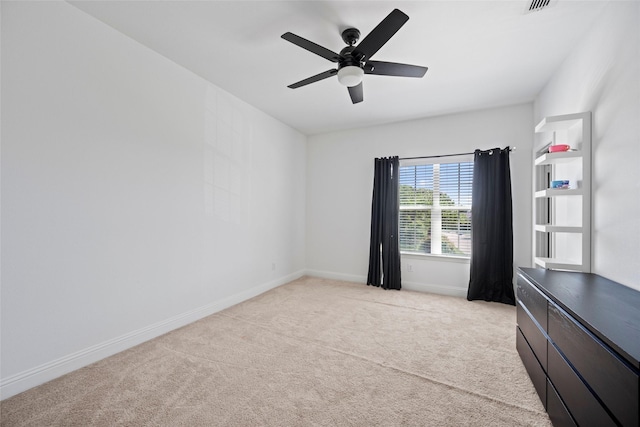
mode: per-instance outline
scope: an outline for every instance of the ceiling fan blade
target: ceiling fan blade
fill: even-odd
[[[401,11],[397,9],[395,9],[382,21],[361,41],[353,52],[355,57],[356,51],[362,58],[361,59],[369,59],[408,21],[409,17]]]
[[[427,67],[418,66],[406,64],[378,61],[367,61],[367,62],[364,68],[365,74],[384,75],[390,76],[413,77],[422,78],[428,69]]]
[[[363,101],[363,85],[361,81],[357,86],[349,87],[348,88],[349,93],[353,104],[355,104]]]
[[[337,74],[337,69],[331,69],[313,76],[290,85],[288,87],[293,89],[313,83],[327,78]]]
[[[290,32],[287,32],[280,37],[284,39],[315,54],[325,58],[333,62],[338,62],[340,58],[340,55],[334,52],[315,43],[294,34]]]

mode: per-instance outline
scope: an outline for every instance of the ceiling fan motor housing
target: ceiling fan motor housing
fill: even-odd
[[[353,55],[352,53],[355,48],[354,46],[347,46],[339,52],[341,57],[337,64],[339,69],[346,66],[355,66],[362,67],[360,59]]]

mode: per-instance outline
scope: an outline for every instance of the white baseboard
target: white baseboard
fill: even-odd
[[[349,282],[366,283],[368,277],[363,276],[341,273],[325,271],[317,270],[311,270],[307,269],[305,273],[309,276],[324,278],[328,279],[345,281]]]
[[[467,288],[454,288],[449,286],[403,281],[402,282],[402,289],[444,295],[460,297],[466,297],[467,293]],[[366,283],[368,277],[364,276],[317,270],[306,270],[306,275],[323,278],[361,283]]]
[[[466,298],[467,294],[467,288],[456,288],[448,286],[421,283],[402,281],[402,289],[444,295]]]
[[[147,341],[254,297],[303,276],[305,272],[301,270],[280,278],[259,285],[239,293],[178,315],[87,348],[22,372],[0,379],[0,400],[7,398],[117,353]]]

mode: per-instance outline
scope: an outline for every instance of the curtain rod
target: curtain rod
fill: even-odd
[[[454,156],[471,155],[475,154],[475,152],[469,152],[465,153],[452,154],[438,155],[427,156],[411,157],[407,157],[399,158],[399,160],[407,160],[420,159],[433,158],[450,157]],[[516,147],[506,147],[506,149],[510,152],[515,151]],[[492,151],[492,149],[488,149],[490,150],[480,150],[483,151]]]

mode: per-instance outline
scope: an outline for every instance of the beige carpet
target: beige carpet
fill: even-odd
[[[388,291],[357,284],[305,277],[153,340],[1,402],[1,426],[23,426],[351,426],[547,426],[551,425],[515,349],[515,307],[495,303],[469,302],[464,299],[406,291]]]

